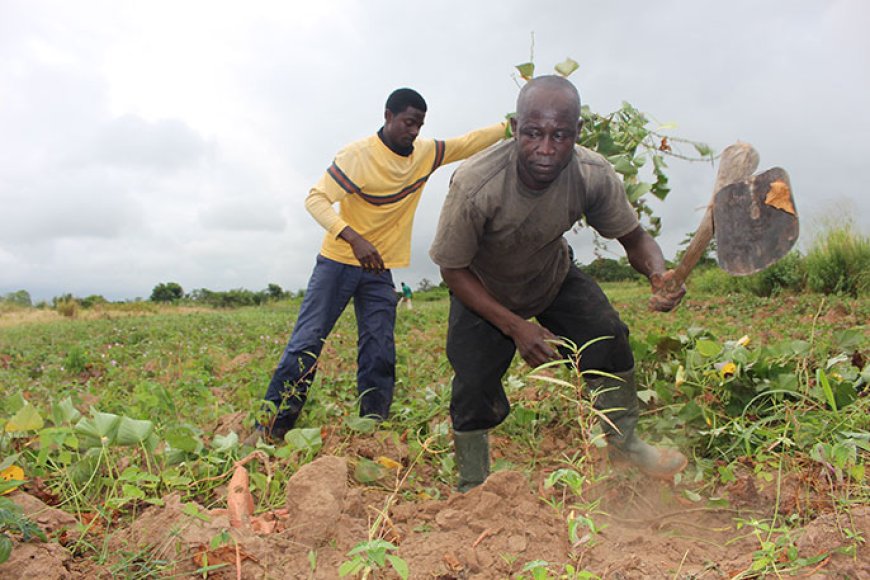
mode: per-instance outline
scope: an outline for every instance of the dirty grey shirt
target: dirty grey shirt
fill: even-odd
[[[570,266],[567,242],[562,236],[582,218],[605,238],[618,238],[632,231],[639,223],[635,212],[628,202],[621,182],[611,166],[603,157],[582,147],[575,147],[575,158],[547,189],[540,191],[527,189],[518,178],[515,141],[510,140],[487,149],[463,163],[453,176],[429,256],[437,265],[447,268],[469,268],[480,280],[489,293],[505,307],[526,318],[537,315],[549,305],[557,294]]]

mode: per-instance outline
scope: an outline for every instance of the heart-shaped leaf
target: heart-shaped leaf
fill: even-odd
[[[34,406],[27,404],[19,409],[11,419],[5,424],[5,432],[11,432],[35,431],[42,428],[44,424],[43,419]]]
[[[145,441],[149,438],[153,430],[153,425],[152,421],[131,419],[125,416],[119,421],[115,442],[120,445],[136,445]]]

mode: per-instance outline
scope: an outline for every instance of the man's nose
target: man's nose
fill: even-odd
[[[545,135],[541,139],[538,149],[538,153],[544,155],[553,155],[555,152],[555,144],[553,140],[550,136]]]

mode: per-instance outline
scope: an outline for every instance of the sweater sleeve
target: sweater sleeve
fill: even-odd
[[[329,168],[325,171],[319,180],[311,189],[305,201],[305,208],[319,224],[333,237],[337,238],[341,232],[348,224],[333,206],[338,203],[351,193],[359,193],[362,182],[358,185],[354,182],[353,178],[359,179],[359,174],[366,161],[364,140],[350,144],[338,152]]]
[[[333,204],[341,199],[346,194],[337,187],[334,181],[328,174],[324,174],[318,182],[310,191],[305,201],[305,208],[320,225],[333,237],[338,237],[347,224],[334,209]]]
[[[462,136],[446,140],[445,145],[444,159],[442,164],[446,164],[465,159],[486,148],[504,138],[506,134],[506,121],[505,121],[480,129],[470,132]]]

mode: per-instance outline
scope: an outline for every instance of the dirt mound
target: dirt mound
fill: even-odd
[[[711,507],[702,502],[689,501],[672,485],[656,480],[615,478],[604,482],[603,488],[590,490],[599,498],[597,511],[583,515],[594,519],[598,531],[590,530],[575,547],[575,556],[583,567],[605,577],[625,578],[704,577],[732,577],[750,565],[753,546],[748,539],[733,541],[738,534],[734,521],[735,510]]]
[[[75,560],[70,552],[63,546],[53,541],[45,542],[19,542],[15,541],[10,559],[0,565],[0,578],[46,578],[57,579],[80,578],[109,578],[109,572],[91,563]],[[33,522],[51,539],[60,535],[70,539],[78,536],[76,529],[77,521],[71,514],[50,506],[34,496],[19,490],[11,493],[8,497],[21,508],[23,514]]]
[[[523,564],[536,560],[565,561],[568,551],[564,522],[559,519],[554,511],[543,504],[531,491],[529,483],[521,473],[505,471],[493,474],[484,484],[465,494],[455,494],[447,500],[399,505],[394,509],[392,518],[400,544],[399,555],[409,563],[414,577],[473,578],[501,578],[520,571]]]
[[[72,572],[73,557],[68,550],[56,543],[50,542],[46,543],[16,543],[9,559],[4,564],[0,565],[0,578],[39,578],[63,580],[80,577]]]
[[[38,524],[43,531],[48,535],[52,535],[56,532],[74,528],[78,521],[70,514],[62,510],[51,507],[39,499],[27,493],[16,491],[9,495],[9,498],[21,508],[24,515],[34,522]]]
[[[749,569],[759,542],[747,528],[737,529],[737,518],[766,517],[762,489],[739,496],[727,507],[714,507],[681,488],[628,473],[609,476],[584,491],[583,512],[577,500],[513,470],[496,472],[482,485],[465,494],[455,493],[445,500],[407,501],[386,489],[352,483],[346,458],[324,455],[299,469],[288,481],[285,508],[243,519],[232,518],[232,509],[206,509],[194,503],[183,503],[177,494],[165,497],[163,506],[148,507],[133,523],[112,535],[109,548],[116,566],[158,567],[162,574],[190,575],[209,566],[208,578],[337,578],[340,566],[352,558],[347,552],[368,540],[382,537],[397,546],[396,555],[408,564],[411,578],[488,579],[516,577],[529,565],[547,566],[551,577],[564,574],[566,563],[606,578],[666,577],[727,578]],[[804,573],[845,578],[870,577],[864,554],[853,552],[844,529],[865,537],[870,530],[870,507],[864,506],[845,513],[823,515],[807,525],[795,544],[803,558],[828,555]],[[11,560],[0,567],[0,577],[84,578],[106,576],[106,571],[76,560],[57,542],[16,544]],[[61,533],[72,518],[32,498],[23,498],[24,509],[47,530]]]
[[[368,528],[358,491],[348,487],[346,461],[342,458],[326,456],[304,466],[289,480],[287,490],[290,518],[279,515],[280,525],[270,526],[273,533],[259,534],[254,531],[257,526],[232,527],[226,509],[206,510],[195,504],[183,504],[176,494],[164,498],[164,506],[150,508],[128,528],[116,534],[113,540],[113,550],[119,554],[146,550],[149,558],[171,563],[175,574],[189,574],[204,565],[225,565],[211,574],[210,578],[235,577],[239,571],[244,578],[259,578],[277,574],[278,577],[335,578],[347,551],[366,537]],[[226,541],[215,542],[216,537]]]
[[[247,528],[232,528],[225,510],[205,510],[195,504],[183,505],[177,495],[165,497],[165,506],[149,508],[130,527],[115,534],[112,548],[119,554],[148,550],[151,559],[174,562],[174,573],[191,573],[204,563],[225,563],[227,576],[234,576],[238,567],[244,577],[260,577],[280,570],[283,577],[335,578],[350,549],[369,538],[376,516],[392,504],[393,496],[348,485],[348,467],[344,458],[326,456],[304,466],[287,482],[287,512],[292,515],[273,533],[260,535]],[[563,522],[532,493],[526,477],[513,471],[494,474],[485,484],[467,494],[456,494],[447,500],[406,503],[393,506],[382,520],[387,537],[399,546],[398,556],[408,562],[414,578],[433,576],[479,578],[503,577],[519,571],[517,567],[533,559],[564,560],[568,550]],[[228,529],[232,536],[229,548],[213,547],[212,540]]]
[[[599,510],[594,517],[600,530],[574,552],[574,557],[584,568],[604,577],[626,578],[645,577],[731,578],[749,569],[760,546],[749,525],[738,527],[738,521],[767,520],[774,512],[775,498],[769,497],[769,489],[752,484],[750,493],[744,495],[747,477],[742,488],[729,488],[729,507],[714,507],[686,499],[679,490],[665,483],[652,480],[615,480],[599,491]],[[849,512],[823,514],[807,524],[795,542],[799,558],[826,557],[816,564],[806,566],[801,572],[811,578],[870,578],[870,569],[863,546],[853,551],[844,529],[864,537],[870,530],[870,506],[859,506]],[[788,563],[781,559],[778,564],[785,568]]]
[[[809,558],[823,554],[831,554],[821,565],[825,575],[819,574],[812,578],[870,578],[870,564],[865,547],[859,548],[857,553],[851,554],[848,549],[848,545],[844,540],[844,529],[865,537],[870,530],[870,506],[862,506],[853,509],[848,513],[831,513],[820,516],[807,525],[796,544],[801,556]]]

